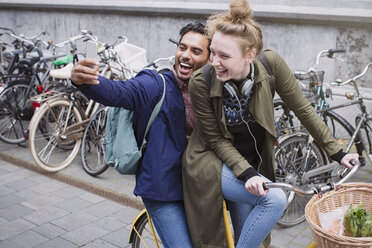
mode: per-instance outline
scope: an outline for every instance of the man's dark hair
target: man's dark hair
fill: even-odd
[[[182,39],[185,34],[191,31],[202,34],[202,35],[206,35],[206,28],[204,24],[197,22],[193,22],[188,24],[181,29],[179,33],[180,37],[179,42],[180,43]],[[210,39],[209,41],[208,48],[208,52],[210,53],[209,47],[210,43]]]
[[[188,24],[181,29],[179,33],[180,37],[179,42],[181,41],[183,37],[187,32],[191,31],[205,35],[205,25],[201,23],[197,22],[193,22]]]

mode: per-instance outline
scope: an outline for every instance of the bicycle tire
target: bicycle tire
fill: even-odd
[[[96,112],[91,118],[84,132],[81,149],[81,155],[83,167],[86,173],[92,176],[97,176],[101,174],[108,169],[108,165],[105,159],[104,141],[106,125],[107,113],[108,107],[104,107],[97,110]]]
[[[29,141],[30,149],[32,156],[37,164],[46,171],[53,172],[58,171],[68,166],[75,158],[80,148],[81,142],[81,137],[78,137],[73,140],[64,141],[61,137],[60,133],[65,124],[69,126],[82,121],[82,118],[77,108],[73,107],[68,120],[66,120],[66,114],[71,104],[70,102],[64,99],[56,99],[45,103],[43,103],[30,122]]]
[[[348,121],[344,119],[344,118],[333,111],[328,111],[324,112],[322,117],[324,121],[330,130],[332,134],[333,137],[341,148],[346,152],[346,149],[353,134],[355,130]],[[359,140],[359,136],[357,136],[356,139],[350,149],[349,152],[362,154],[362,149],[358,146],[356,144]]]
[[[0,93],[0,140],[12,144],[19,144],[25,142],[24,131],[28,128],[29,122],[34,112],[31,104],[30,97],[37,95],[37,91],[33,88],[29,89],[30,85],[22,80],[18,81],[14,81]],[[31,92],[27,93],[28,89]]]
[[[307,144],[307,136],[292,136],[282,142],[275,150],[275,159],[276,167],[275,174],[277,182],[284,182],[300,186],[304,184],[301,180],[301,173],[324,165],[323,152],[314,142],[310,143],[310,153],[308,163],[308,169],[305,169],[303,159],[306,154]],[[307,202],[309,201],[311,197],[299,195],[291,191],[285,191],[287,198],[287,206],[283,214],[277,223],[283,227],[291,227],[296,225],[305,220],[305,214],[304,210]]]
[[[277,136],[278,137],[288,134],[300,129],[300,124],[298,120],[293,113],[281,99],[275,99],[273,105],[274,103],[274,111],[275,125]]]
[[[145,247],[154,248],[156,247],[156,245],[153,234],[152,234],[150,225],[148,221],[147,215],[142,216],[142,218],[138,219],[134,225],[134,227],[138,231],[134,233],[133,241],[132,244],[132,248],[141,248]],[[160,239],[156,233],[156,238],[159,245],[159,247],[163,247],[162,243]]]

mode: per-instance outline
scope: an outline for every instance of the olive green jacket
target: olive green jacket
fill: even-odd
[[[211,67],[211,84],[209,88],[201,69],[195,72],[188,83],[193,107],[197,116],[198,120],[183,157],[183,187],[185,208],[190,232],[194,247],[226,247],[225,233],[223,219],[223,199],[221,185],[222,164],[229,166],[237,177],[251,166],[233,145],[233,136],[228,132],[226,124],[222,98],[223,83],[216,79],[215,70]],[[324,123],[314,111],[314,109],[305,97],[291,71],[285,62],[276,52],[268,50],[264,52],[275,79],[275,89],[281,98],[296,115],[329,156],[335,154],[339,149],[330,132]],[[276,141],[276,133],[274,123],[274,117],[273,96],[270,88],[269,77],[261,61],[255,60],[255,76],[254,81],[256,85],[255,92],[250,101],[248,107],[250,112],[258,123],[265,129],[265,135],[261,156],[263,160],[258,172],[271,180],[275,180],[273,165],[274,165],[274,145]]]

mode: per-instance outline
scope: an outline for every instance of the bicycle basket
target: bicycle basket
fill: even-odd
[[[309,98],[316,95],[317,93],[317,84],[318,80],[321,84],[323,84],[324,76],[324,71],[318,71],[315,73],[312,72],[304,75],[302,74],[294,74],[302,90],[307,98]]]
[[[319,215],[322,213],[327,213],[332,211],[337,208],[347,206],[351,204],[359,204],[363,200],[365,209],[372,212],[372,183],[344,183],[341,189],[329,192],[320,197],[316,195],[308,202],[305,208],[305,213],[306,219],[310,227],[317,248],[340,248],[363,247],[372,247],[372,237],[366,237],[358,238],[334,234],[321,227]]]
[[[122,42],[114,47],[114,51],[116,51],[118,57],[122,63],[126,68],[127,72],[125,72],[124,78],[131,78],[133,75],[130,74],[130,70],[136,73],[143,69],[148,63],[147,61],[146,54],[146,50],[142,48],[126,42]],[[120,71],[115,68],[115,64],[112,64],[113,70],[114,73],[118,74],[122,73]]]

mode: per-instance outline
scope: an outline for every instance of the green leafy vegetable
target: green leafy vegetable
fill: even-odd
[[[351,204],[345,214],[344,219],[345,234],[348,236],[357,237],[372,237],[372,212],[368,212],[364,207],[363,205],[363,201],[361,201],[361,202],[354,210],[353,204]]]

